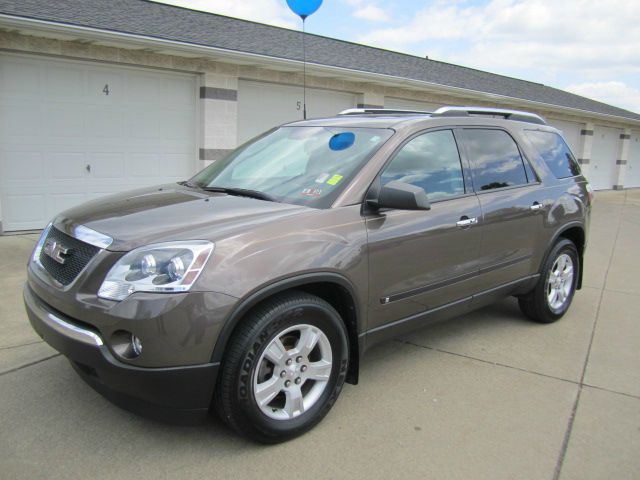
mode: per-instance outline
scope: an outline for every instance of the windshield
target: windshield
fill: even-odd
[[[224,158],[215,162],[191,179],[189,183],[201,188],[225,188],[260,192],[277,201],[310,206],[316,208],[328,208],[357,172],[373,154],[393,133],[391,129],[318,127],[281,127],[243,145]]]

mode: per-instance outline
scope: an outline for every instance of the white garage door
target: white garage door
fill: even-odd
[[[618,157],[620,141],[621,130],[613,128],[601,126],[595,126],[594,131],[591,160],[587,176],[594,189],[598,190],[607,189],[612,189],[616,181],[616,161]]]
[[[437,104],[433,103],[423,102],[412,100],[395,98],[391,97],[385,97],[385,103],[384,107],[390,109],[408,110],[427,111],[432,112],[441,107],[442,105]]]
[[[580,145],[580,130],[586,127],[582,124],[560,120],[552,119],[547,119],[548,124],[560,130],[573,153],[576,158],[580,157],[579,149]]]
[[[98,196],[137,187],[184,179],[194,173],[197,167],[196,145],[197,93],[195,76],[82,62],[75,62],[4,54],[0,59],[0,196],[3,226],[6,231],[41,228],[58,212]]]
[[[624,182],[624,187],[640,187],[640,131],[632,131],[630,141],[628,157],[627,169]]]
[[[303,89],[299,87],[247,81],[240,81],[238,92],[238,139],[240,144],[259,134],[273,127],[285,123],[303,119]],[[350,93],[308,88],[306,93],[307,101],[307,119],[334,116],[343,110],[355,107],[356,103],[356,98],[355,94]]]

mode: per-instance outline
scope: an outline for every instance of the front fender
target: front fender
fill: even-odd
[[[240,299],[225,322],[213,352],[214,361],[220,361],[230,337],[237,324],[249,310],[259,302],[281,291],[310,284],[327,283],[339,286],[351,297],[358,321],[366,316],[366,305],[368,293],[368,272],[366,230],[358,205],[326,210],[310,210],[299,215],[266,225],[217,241],[213,255],[198,282],[197,288],[223,293]],[[359,323],[354,328],[356,334],[364,330],[366,326]]]
[[[329,283],[338,285],[346,290],[353,299],[355,310],[356,326],[357,332],[362,332],[365,328],[362,324],[363,318],[361,314],[362,306],[355,287],[348,279],[339,274],[331,272],[311,272],[303,274],[295,275],[276,280],[249,293],[237,303],[235,307],[228,316],[220,332],[213,351],[211,362],[221,362],[229,340],[235,329],[249,311],[261,302],[281,292],[306,285],[320,283]]]

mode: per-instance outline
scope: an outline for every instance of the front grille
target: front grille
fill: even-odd
[[[40,254],[40,262],[46,271],[56,280],[61,284],[65,286],[71,284],[89,262],[101,249],[81,241],[66,234],[52,226],[43,245],[46,245],[48,240],[52,240],[69,250],[65,257],[65,262],[61,264],[46,254],[43,248]]]

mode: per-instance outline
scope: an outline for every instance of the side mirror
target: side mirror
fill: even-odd
[[[414,185],[399,181],[391,181],[380,188],[376,196],[370,194],[366,204],[376,209],[387,208],[403,210],[430,210],[430,203],[424,189]]]

